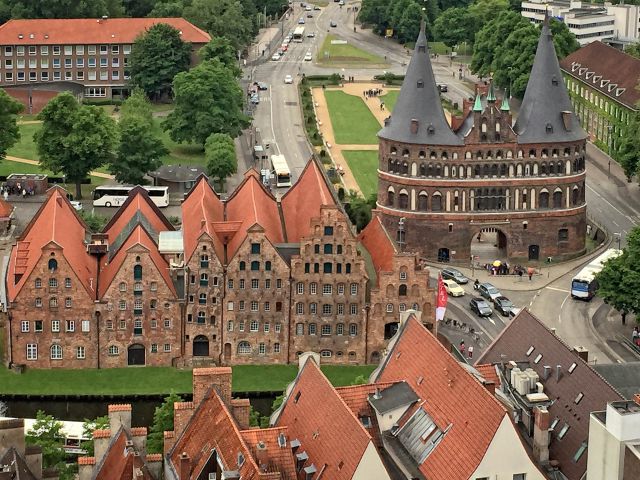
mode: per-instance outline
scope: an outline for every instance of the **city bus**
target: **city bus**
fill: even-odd
[[[592,299],[596,292],[598,285],[597,286],[596,276],[602,269],[605,263],[609,260],[617,257],[622,254],[622,250],[613,249],[609,249],[594,259],[577,274],[573,277],[571,285],[571,296],[574,298],[588,301]]]
[[[93,207],[120,207],[126,200],[130,192],[134,186],[106,185],[104,186],[98,186],[93,192]],[[169,196],[168,187],[164,186],[142,186],[148,193],[150,198],[157,207],[167,207],[169,204]]]
[[[293,41],[299,43],[303,42],[304,38],[304,34],[305,30],[304,26],[299,26],[294,29],[293,36]]]
[[[291,176],[289,168],[284,155],[272,155],[271,158],[272,169],[276,184],[277,187],[291,187]]]

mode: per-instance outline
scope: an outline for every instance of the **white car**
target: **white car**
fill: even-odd
[[[280,60],[281,56],[279,53],[274,53],[272,57],[271,56],[272,61],[276,61]]]
[[[293,84],[293,77],[290,75],[286,75],[284,81],[285,84]]]
[[[313,10],[311,6],[307,5],[305,8],[305,11],[311,11]]]
[[[309,32],[308,34],[307,32],[307,37],[310,38],[314,38],[315,36],[315,32]]]
[[[80,211],[83,209],[81,202],[77,201],[70,201],[70,203],[73,207],[75,210]]]
[[[312,56],[311,52],[308,52],[305,54],[304,61],[310,61],[312,60]]]
[[[455,297],[464,296],[465,292],[463,288],[454,281],[452,280],[442,280],[446,291],[450,296]]]

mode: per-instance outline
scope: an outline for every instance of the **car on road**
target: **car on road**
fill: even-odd
[[[515,307],[515,306],[511,308],[509,312],[509,317],[512,318],[513,318],[519,314],[522,309],[521,307]]]
[[[483,297],[488,300],[492,301],[496,298],[502,296],[501,292],[493,285],[490,283],[481,283],[478,287],[478,293]]]
[[[465,292],[463,288],[457,283],[453,280],[443,280],[444,287],[448,295],[455,297],[464,296]]]
[[[315,32],[309,32],[308,34],[307,32],[307,37],[310,38],[316,37],[315,36]]]
[[[305,11],[312,11],[312,7],[308,5],[306,6],[305,7]]]
[[[340,6],[344,6],[345,4],[344,0],[340,0],[339,3]]]
[[[256,105],[260,103],[259,95],[255,93],[251,95],[250,100],[252,104]]]
[[[305,20],[304,18],[300,18],[298,21],[298,24],[305,24]]]
[[[305,54],[304,61],[310,61],[312,60],[312,56],[311,52],[308,52]]]
[[[443,83],[439,83],[438,82],[437,87],[440,92],[447,92],[448,90],[448,85]]]
[[[280,54],[276,52],[276,53],[273,54],[271,58],[272,61],[276,61],[280,60],[281,56]]]
[[[334,28],[337,27],[337,23],[333,21],[330,21],[330,27]]]
[[[318,11],[322,10],[321,9],[321,7],[317,5],[315,6],[314,6],[313,10]]]
[[[512,309],[515,308],[514,304],[506,297],[502,296],[498,296],[493,301],[495,310],[505,317],[509,316]]]
[[[252,84],[258,88],[258,90],[268,90],[268,84],[265,84],[267,83],[257,81]]]
[[[293,77],[290,75],[286,75],[284,81],[285,84],[293,84]]]
[[[470,302],[470,306],[471,310],[479,316],[484,317],[490,317],[493,312],[490,306],[486,300],[478,297],[473,297]]]
[[[452,280],[459,284],[467,284],[470,280],[457,269],[448,267],[441,270],[441,274],[443,279],[447,279]]]
[[[308,13],[310,14],[307,14],[307,18],[314,18],[312,13]]]

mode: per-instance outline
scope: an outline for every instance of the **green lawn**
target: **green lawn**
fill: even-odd
[[[398,89],[396,90],[391,90],[386,94],[381,97],[384,102],[386,107],[388,111],[392,112],[395,107],[399,94],[400,90]]]
[[[378,183],[377,179],[378,159],[378,152],[374,150],[369,151],[363,150],[342,150],[342,153],[346,160],[348,165],[352,172],[365,198],[377,192]]]
[[[8,156],[9,155],[27,159],[37,160],[38,158],[36,151],[36,147],[33,138],[34,133],[41,129],[41,124],[23,124],[19,125],[20,139],[12,148],[7,151]]]
[[[338,66],[357,65],[362,67],[371,66],[383,66],[387,63],[382,57],[375,55],[349,44],[332,44],[332,40],[342,40],[333,34],[328,34],[318,51],[317,58],[318,63],[324,65],[333,65]]]
[[[379,123],[364,102],[362,98],[347,94],[338,90],[326,90],[324,93],[326,98],[336,143],[341,144],[377,144],[377,139],[376,135],[381,127]]]
[[[40,395],[125,395],[148,394],[188,393],[192,393],[192,376],[190,370],[179,370],[167,367],[146,367],[92,370],[70,370],[54,369],[42,370],[28,369],[24,374],[17,374],[5,369],[0,369],[0,391],[5,394]],[[246,365],[233,367],[233,390],[237,392],[280,392],[296,377],[297,365],[268,365],[262,366]],[[349,385],[360,375],[367,377],[376,366],[323,366],[322,369],[333,384],[337,386]]]

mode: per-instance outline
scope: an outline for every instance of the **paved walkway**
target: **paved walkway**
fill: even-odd
[[[26,164],[35,165],[39,166],[40,165],[38,161],[7,155],[4,159],[13,162]],[[111,180],[115,179],[115,176],[106,173],[95,171],[90,171],[89,175],[97,177]]]

